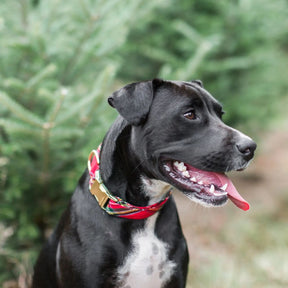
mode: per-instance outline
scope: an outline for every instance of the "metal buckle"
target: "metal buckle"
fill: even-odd
[[[100,184],[96,181],[92,184],[90,191],[92,195],[93,194],[96,198],[101,208],[104,209],[104,208],[107,203],[109,199],[109,198],[105,191],[105,188]]]

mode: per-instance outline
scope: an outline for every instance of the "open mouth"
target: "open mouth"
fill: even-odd
[[[171,184],[184,193],[190,199],[208,206],[219,206],[224,205],[229,198],[236,206],[245,211],[249,209],[249,203],[243,199],[229,178],[223,173],[205,171],[196,168],[183,162],[175,161],[163,161],[163,172]]]

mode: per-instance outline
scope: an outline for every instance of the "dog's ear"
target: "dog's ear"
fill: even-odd
[[[108,98],[108,102],[112,107],[116,109],[123,118],[127,120],[129,124],[137,126],[141,124],[145,120],[150,108],[153,99],[154,91],[163,81],[159,79],[155,79],[151,81],[140,82],[129,84],[120,89],[115,92]]]
[[[204,88],[203,84],[201,80],[193,80],[189,82],[194,83],[198,85],[202,88]]]

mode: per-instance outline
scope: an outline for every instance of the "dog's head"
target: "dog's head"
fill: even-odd
[[[120,115],[132,126],[131,135],[131,147],[135,155],[141,163],[141,167],[146,176],[167,182],[186,194],[189,198],[206,206],[219,206],[225,204],[229,197],[240,209],[249,210],[249,205],[239,194],[230,180],[224,173],[233,170],[242,170],[246,168],[253,157],[256,145],[249,137],[223,123],[222,118],[223,112],[222,107],[216,99],[204,89],[201,81],[184,82],[180,81],[166,81],[155,79],[151,81],[130,84],[115,92],[108,99],[110,105],[117,109]]]

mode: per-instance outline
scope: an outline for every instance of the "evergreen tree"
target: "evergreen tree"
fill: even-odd
[[[271,118],[277,115],[283,106],[283,102],[287,95],[286,67],[288,66],[287,43],[288,5],[286,0],[275,1],[265,0],[231,1],[193,0],[174,1],[164,9],[155,10],[149,16],[151,21],[145,22],[131,30],[128,40],[122,48],[122,54],[124,59],[129,55],[131,63],[122,69],[119,76],[123,79],[137,78],[144,79],[151,75],[166,79],[188,80],[197,79],[203,80],[204,86],[223,102],[227,113],[224,117],[226,121],[233,125],[238,124],[245,125],[244,129],[255,129],[271,123]]]
[[[126,40],[130,28],[162,1],[146,2],[147,1],[121,0],[75,0],[67,1],[53,0],[49,1],[3,0],[0,4],[0,166],[0,226],[14,232],[3,249],[3,239],[0,235],[0,271],[8,271],[0,274],[0,283],[14,272],[18,273],[23,259],[33,251],[38,249],[37,243],[41,244],[63,211],[86,165],[89,152],[99,144],[115,115],[105,102],[115,83],[115,72],[121,65],[117,52]]]

